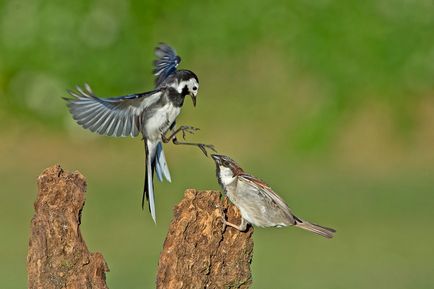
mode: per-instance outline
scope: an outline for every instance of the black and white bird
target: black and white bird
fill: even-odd
[[[227,156],[213,154],[212,157],[216,164],[216,172],[218,181],[221,186],[232,203],[240,210],[241,216],[241,225],[235,225],[224,220],[225,224],[235,228],[241,231],[245,231],[248,223],[260,227],[276,227],[295,226],[312,232],[331,239],[334,236],[335,230],[308,222],[294,215],[282,198],[277,195],[268,185],[261,180],[245,172],[237,163]]]
[[[157,47],[155,51],[157,58],[154,62],[154,71],[156,86],[152,91],[111,98],[100,98],[93,93],[89,85],[85,84],[84,88],[76,87],[76,91],[68,91],[73,98],[65,98],[68,107],[75,121],[84,128],[96,133],[109,136],[124,137],[128,136],[135,137],[141,134],[145,143],[146,162],[145,173],[145,183],[142,200],[142,207],[144,207],[144,199],[148,199],[149,207],[152,218],[156,222],[155,202],[153,184],[154,170],[161,182],[164,178],[171,183],[171,178],[163,149],[162,143],[172,140],[174,144],[196,145],[207,155],[206,149],[215,150],[213,146],[197,143],[179,142],[175,136],[181,131],[185,137],[185,133],[193,133],[198,129],[190,126],[182,126],[176,129],[175,125],[177,117],[180,113],[186,96],[190,94],[195,107],[199,86],[199,80],[195,73],[189,70],[176,70],[181,59],[171,47],[161,42]]]

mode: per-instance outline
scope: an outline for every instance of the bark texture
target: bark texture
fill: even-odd
[[[246,232],[241,232],[231,227],[223,228],[222,216],[226,214],[226,220],[239,225],[240,221],[239,211],[226,198],[222,198],[221,193],[212,191],[205,191],[187,190],[182,201],[174,208],[174,217],[171,223],[158,264],[157,289],[190,288],[248,288],[252,282],[250,268],[253,251],[253,242],[252,238],[253,228],[249,227]]]
[[[74,289],[90,288],[97,289],[106,289],[105,274],[109,269],[101,253],[90,253],[81,235],[79,226],[80,224],[81,214],[85,201],[86,182],[84,176],[78,172],[70,173],[64,172],[60,166],[56,165],[44,170],[38,179],[38,192],[37,199],[34,205],[35,213],[31,222],[31,233],[27,258],[28,284],[29,289],[59,289],[63,288]]]

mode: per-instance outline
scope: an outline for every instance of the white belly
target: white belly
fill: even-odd
[[[176,107],[171,103],[169,103],[154,112],[152,117],[147,120],[145,126],[145,135],[147,139],[154,140],[161,138],[161,135],[165,133],[173,123],[176,119],[180,112],[180,107]]]

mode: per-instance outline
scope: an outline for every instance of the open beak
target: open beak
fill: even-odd
[[[212,159],[218,164],[220,164],[220,159],[218,155],[216,154],[211,154]]]
[[[195,95],[191,95],[192,100],[194,108],[196,105],[196,96]]]

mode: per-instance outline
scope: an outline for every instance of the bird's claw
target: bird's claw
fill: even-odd
[[[225,218],[225,214],[222,212],[221,216],[222,224],[222,232],[225,232],[227,226],[227,222]]]
[[[182,132],[182,136],[185,141],[185,139],[186,133],[193,134],[197,131],[201,129],[195,127],[189,126],[181,126],[180,129]]]
[[[198,144],[198,146],[204,154],[207,158],[208,157],[208,153],[206,149],[209,149],[215,152],[217,152],[214,145],[202,144]]]

